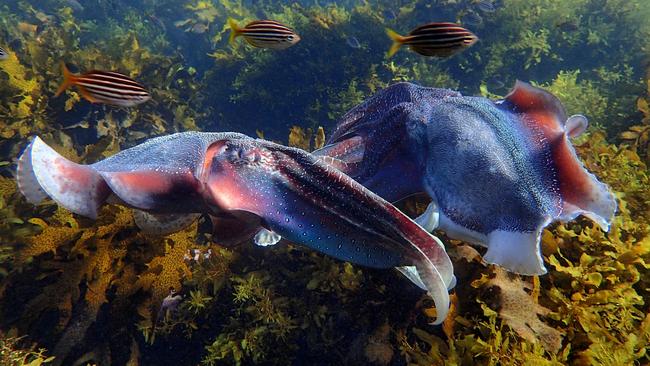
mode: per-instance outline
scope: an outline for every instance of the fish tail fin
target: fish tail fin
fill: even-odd
[[[67,89],[74,84],[75,79],[75,75],[72,73],[70,71],[67,67],[65,63],[66,62],[61,62],[63,75],[64,79],[62,83],[59,87],[55,95],[55,97],[57,97]]]
[[[66,159],[46,144],[37,136],[28,146],[19,159],[17,171],[17,182],[20,190],[30,202],[37,203],[49,196],[62,206],[75,213],[92,218],[96,218],[99,208],[106,200],[112,191],[100,174],[90,166],[78,164]]]
[[[241,33],[241,29],[237,23],[234,19],[229,17],[227,21],[231,29],[231,32],[229,38],[229,42],[230,44],[234,44],[236,37],[240,35]]]
[[[391,57],[396,53],[397,53],[403,43],[403,37],[396,32],[388,28],[386,28],[386,33],[393,42],[393,43],[389,50],[387,54],[387,57]]]

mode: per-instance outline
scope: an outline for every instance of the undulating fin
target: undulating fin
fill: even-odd
[[[99,207],[103,204],[110,193],[110,189],[102,177],[92,168],[69,161],[43,142],[40,138],[36,137],[21,156],[18,169],[23,172],[22,176],[27,178],[21,184],[25,189],[36,180],[45,193],[62,206],[73,212],[93,219],[97,217]]]
[[[154,214],[133,208],[133,215],[135,223],[145,234],[151,235],[162,236],[183,230],[189,226],[201,216],[197,213],[179,214]]]
[[[26,197],[27,201],[33,204],[37,204],[39,203],[48,197],[46,192],[41,187],[34,173],[32,165],[32,156],[31,152],[33,143],[33,140],[25,149],[18,161],[17,168],[17,174],[16,178],[18,187],[22,194]]]
[[[259,246],[271,246],[277,244],[281,240],[281,236],[275,232],[262,228],[257,233],[254,238],[255,244]]]
[[[518,81],[513,91],[506,97],[503,105],[514,113],[524,115],[519,119],[533,125],[528,127],[541,132],[551,147],[551,158],[557,174],[562,202],[562,207],[559,219],[567,221],[573,219],[579,215],[583,215],[595,221],[603,230],[607,231],[616,210],[616,201],[611,191],[592,174],[588,172],[578,158],[568,138],[579,136],[586,128],[588,123],[584,116],[576,115],[567,119],[565,111],[561,103],[556,97],[540,88]]]

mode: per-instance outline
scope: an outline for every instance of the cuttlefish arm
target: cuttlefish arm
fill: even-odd
[[[233,140],[220,142],[214,145],[214,154],[201,180],[207,185],[205,191],[213,205],[232,212],[243,211],[253,213],[261,218],[262,226],[293,242],[312,248],[339,259],[370,267],[383,268],[414,266],[421,283],[409,276],[418,285],[423,284],[433,298],[439,312],[436,324],[443,321],[448,310],[449,300],[447,289],[453,282],[453,268],[443,246],[430,235],[392,205],[368,190],[349,177],[302,150],[286,147],[261,140]]]

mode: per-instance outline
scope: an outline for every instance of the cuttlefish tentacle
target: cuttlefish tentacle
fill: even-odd
[[[99,209],[108,199],[135,208],[141,225],[166,232],[184,227],[190,219],[183,221],[183,215],[195,217],[199,214],[208,214],[212,219],[217,239],[232,244],[243,239],[231,229],[246,233],[249,239],[261,227],[275,234],[266,242],[271,242],[281,236],[298,244],[306,246],[343,260],[376,268],[414,266],[416,270],[411,278],[417,284],[426,288],[433,298],[438,310],[437,323],[443,322],[448,310],[449,300],[447,289],[453,281],[453,268],[443,246],[432,236],[390,204],[341,172],[303,151],[236,134],[218,134],[187,132],[156,138],[91,165],[80,165],[63,158],[38,138],[34,139],[19,161],[19,184],[23,192],[42,190],[61,205],[81,215],[96,217]],[[32,198],[39,198],[44,194],[34,194]]]
[[[467,97],[449,90],[428,88],[406,83],[395,84],[380,92],[342,117],[325,147],[315,153],[324,161],[339,151],[364,151],[362,158],[353,156],[354,164],[362,166],[362,170],[348,170],[349,175],[390,202],[394,202],[416,193],[427,193],[438,207],[416,220],[428,229],[436,225],[450,237],[487,246],[486,261],[500,265],[511,271],[523,274],[542,274],[546,272],[541,255],[539,243],[542,229],[555,220],[566,221],[582,215],[594,220],[603,230],[607,230],[616,210],[616,202],[611,191],[582,165],[569,140],[585,131],[588,124],[584,116],[578,115],[567,117],[563,106],[555,96],[541,89],[518,81],[512,92],[502,100],[494,101],[479,97]],[[348,157],[344,154],[337,154],[335,167],[345,167]],[[372,148],[387,141],[382,149]]]

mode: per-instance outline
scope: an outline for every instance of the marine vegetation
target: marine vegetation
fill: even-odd
[[[650,363],[650,273],[649,82],[650,9],[644,0],[491,0],[495,11],[485,12],[476,5],[486,1],[315,1],[171,0],[134,2],[119,0],[20,0],[0,3],[0,45],[8,57],[0,62],[0,325],[2,347],[16,364],[181,365],[273,364],[558,365],[626,365]],[[436,317],[432,300],[395,271],[369,269],[342,262],[286,242],[266,248],[249,243],[229,248],[214,242],[206,219],[176,234],[157,238],[139,231],[129,210],[116,206],[103,207],[96,222],[68,212],[51,201],[33,207],[15,190],[15,160],[33,135],[40,135],[67,158],[89,164],[155,136],[182,131],[235,131],[311,150],[320,148],[344,112],[398,80],[457,90],[465,95],[504,96],[518,78],[558,95],[570,114],[586,114],[591,127],[573,143],[586,168],[613,189],[619,207],[608,234],[586,219],[554,224],[542,232],[542,253],[548,275],[519,277],[482,262],[484,250],[440,235],[454,264],[457,285],[451,294],[452,312],[442,326],[429,325]],[[63,78],[60,69],[62,60],[75,72],[111,69],[145,85],[152,100],[130,109],[90,104],[74,89],[53,98]],[[459,22],[480,39],[472,47],[447,59],[430,59],[408,51],[385,57],[391,41],[385,34],[385,27],[405,32],[427,22]],[[258,49],[241,42],[229,46],[228,16],[244,23],[259,19],[273,19],[294,29],[302,41],[285,50]],[[413,218],[426,209],[427,200],[417,196],[398,205]],[[172,288],[177,297],[172,306],[162,307]],[[353,47],[345,41],[353,37],[359,42]]]

